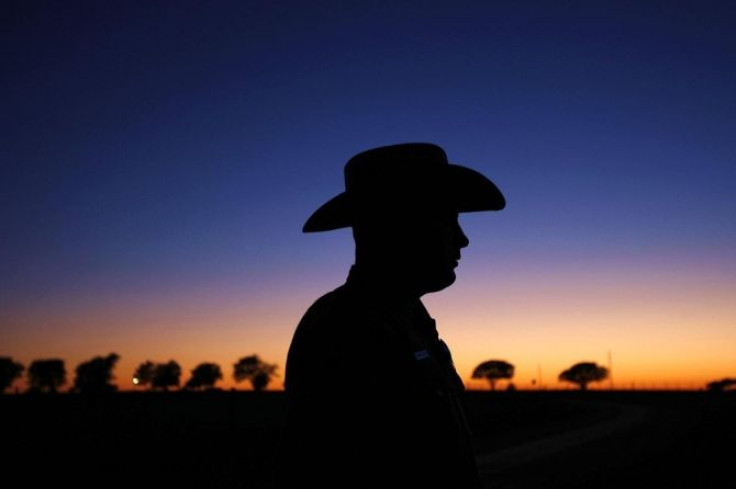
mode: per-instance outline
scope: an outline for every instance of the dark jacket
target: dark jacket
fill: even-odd
[[[471,440],[462,402],[464,387],[454,368],[449,349],[439,337],[434,322],[419,299],[400,300],[388,292],[386,284],[377,285],[365,280],[353,268],[345,284],[319,298],[307,311],[296,329],[287,358],[285,384],[288,406],[276,472],[277,488],[332,488],[381,487],[476,489],[480,487]]]

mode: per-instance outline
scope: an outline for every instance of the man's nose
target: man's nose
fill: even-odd
[[[464,248],[468,246],[469,244],[469,240],[468,238],[463,231],[460,225],[458,223],[455,230],[456,237],[456,241],[458,245],[460,248]]]

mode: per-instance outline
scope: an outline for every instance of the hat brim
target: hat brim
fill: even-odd
[[[451,204],[457,212],[461,213],[502,210],[506,204],[503,194],[491,180],[475,170],[456,164],[447,164],[447,181]],[[306,233],[334,230],[353,226],[353,208],[350,197],[347,192],[342,192],[319,207],[308,219],[301,230]]]

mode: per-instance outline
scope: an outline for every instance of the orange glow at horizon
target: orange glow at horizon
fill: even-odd
[[[422,299],[437,322],[439,333],[452,350],[457,370],[470,389],[488,388],[487,382],[471,379],[472,369],[482,361],[501,358],[515,365],[514,385],[520,389],[547,388],[552,389],[571,388],[557,380],[559,373],[578,361],[592,361],[612,369],[612,378],[590,387],[703,389],[707,382],[736,375],[736,316],[732,284],[724,272],[692,274],[685,269],[674,275],[665,269],[650,268],[645,273],[632,269],[601,269],[572,273],[509,273],[513,281],[482,276],[483,267],[475,265],[470,253],[455,286]],[[294,329],[305,309],[321,294],[340,284],[324,282],[294,288],[286,299],[276,285],[250,293],[192,290],[184,298],[174,294],[155,303],[149,298],[103,302],[92,308],[84,302],[47,304],[43,307],[3,312],[3,322],[13,327],[0,332],[3,354],[27,366],[35,359],[60,358],[65,361],[68,382],[66,388],[72,385],[75,366],[94,357],[114,352],[121,356],[114,372],[120,390],[139,389],[132,383],[134,369],[144,361],[165,362],[174,359],[182,366],[182,386],[198,363],[213,362],[221,366],[224,378],[216,384],[223,389],[250,389],[249,383],[234,383],[231,366],[242,356],[256,354],[279,368],[268,389],[282,389],[287,349]]]

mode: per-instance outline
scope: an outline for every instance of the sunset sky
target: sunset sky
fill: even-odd
[[[469,378],[474,365],[492,358],[514,363],[516,387],[565,388],[557,374],[580,360],[611,366],[614,387],[702,388],[707,381],[736,376],[736,7],[735,1],[421,2],[294,1],[48,2],[18,0],[2,4],[0,231],[0,353],[27,366],[35,359],[63,358],[71,384],[78,363],[113,351],[122,356],[115,370],[117,386],[130,390],[133,370],[143,361],[178,361],[183,369],[182,384],[199,362],[218,362],[226,375],[219,387],[250,388],[232,381],[232,363],[253,353],[280,367],[271,388],[281,388],[288,344],[303,311],[319,296],[343,283],[354,255],[350,230],[303,235],[300,228],[313,210],[343,189],[343,164],[358,151],[385,144],[421,141],[443,145],[451,161],[477,169],[491,178],[508,198],[502,212],[463,214],[460,222],[469,238],[453,287],[423,298],[470,389],[488,386]]]

